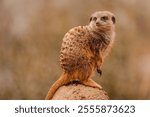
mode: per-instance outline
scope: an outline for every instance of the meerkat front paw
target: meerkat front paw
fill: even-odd
[[[100,75],[101,76],[102,75],[102,71],[100,67],[97,67],[97,71]]]

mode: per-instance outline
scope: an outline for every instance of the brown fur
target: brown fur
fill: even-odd
[[[100,88],[102,87],[95,82],[91,79],[92,72],[93,73],[96,69],[101,71],[101,67],[104,59],[111,47],[113,43],[114,37],[114,21],[112,21],[113,14],[107,11],[100,11],[95,13],[94,13],[91,18],[89,25],[85,26],[79,26],[72,29],[64,36],[61,50],[60,55],[60,63],[63,70],[63,72],[60,78],[53,84],[48,93],[45,99],[52,99],[53,96],[56,91],[60,86],[65,85],[73,81],[78,81],[83,84],[88,86]],[[104,16],[108,16],[108,20],[104,21],[106,18],[100,18]],[[92,18],[97,16],[97,20],[94,19]],[[98,26],[94,24],[96,24],[96,22],[98,22]]]

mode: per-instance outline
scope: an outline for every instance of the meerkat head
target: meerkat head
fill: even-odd
[[[92,30],[98,30],[96,29],[101,30],[101,29],[104,30],[109,30],[113,28],[114,28],[116,20],[115,19],[114,13],[113,15],[111,12],[105,11],[99,11],[94,13],[93,13],[90,18],[90,22],[89,25]]]

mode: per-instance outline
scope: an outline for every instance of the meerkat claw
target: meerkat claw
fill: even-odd
[[[100,75],[101,77],[102,75],[102,70],[98,68],[97,67],[97,71]]]

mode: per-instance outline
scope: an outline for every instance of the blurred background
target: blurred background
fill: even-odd
[[[6,0],[0,0],[0,99],[44,99],[50,87],[59,77],[61,73],[61,69],[59,63],[59,53],[63,36],[69,29],[79,25],[87,25],[89,22],[89,17],[93,12],[101,10],[107,10],[113,12],[116,16],[117,21],[116,24],[116,40],[110,54],[106,59],[102,69],[104,74],[100,77],[97,73],[94,78],[95,81],[101,84],[110,97],[110,99],[150,99],[150,27],[150,0],[76,0]]]

